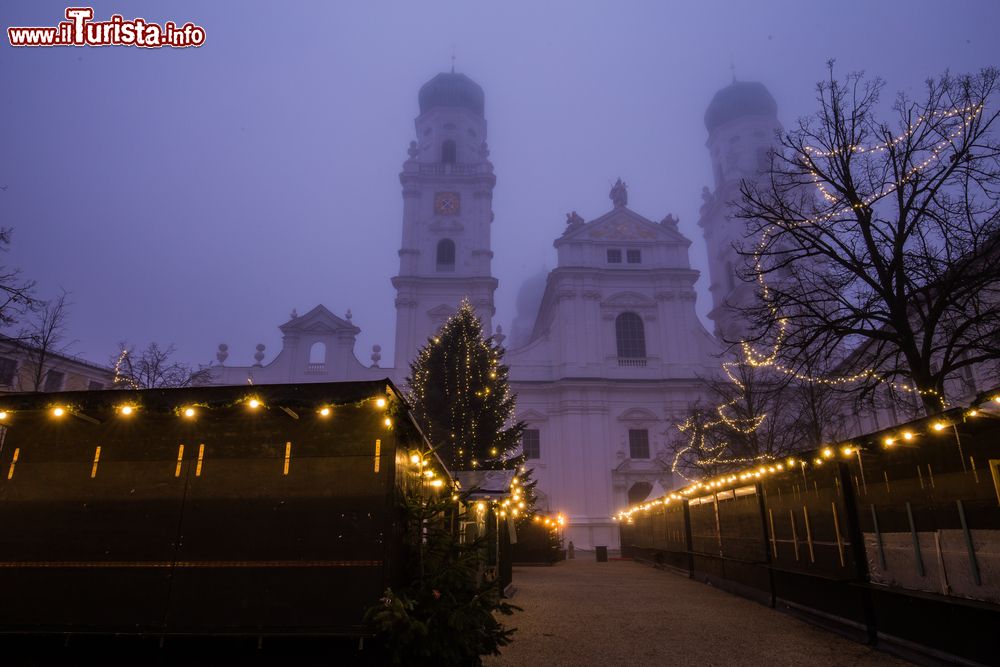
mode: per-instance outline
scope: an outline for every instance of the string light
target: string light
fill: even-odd
[[[778,309],[771,307],[771,313],[778,321],[779,327],[770,354],[759,356],[747,341],[740,341],[745,363],[755,368],[768,368],[803,382],[835,386],[868,380],[887,385],[898,391],[934,396],[945,406],[943,398],[937,391],[888,381],[873,368],[865,369],[855,374],[833,378],[818,377],[796,371],[777,362],[777,357],[787,330],[787,318],[779,317]],[[906,172],[902,178],[881,191],[849,206],[838,209],[824,215],[794,223],[793,227],[812,225],[830,221],[854,210],[868,207],[888,195],[939,159],[941,151],[973,121],[983,109],[983,105],[979,105],[932,113],[931,117],[949,118],[961,116],[963,120],[945,138],[931,149],[929,157]],[[830,158],[840,155],[842,151],[821,152],[811,147],[804,147],[803,163],[809,170],[822,195],[829,201],[835,200],[822,185],[812,157]],[[764,229],[754,254],[754,268],[765,302],[770,292],[763,275],[762,256],[773,226]],[[904,133],[887,143],[871,147],[851,146],[846,148],[853,152],[868,153],[882,152],[909,137],[915,129],[929,119],[921,115]]]
[[[693,481],[687,486],[669,493],[659,498],[628,507],[611,517],[617,521],[632,522],[631,517],[637,512],[648,512],[658,507],[665,507],[674,502],[684,501],[693,494],[700,492],[709,492],[714,493],[726,487],[732,487],[739,483],[754,482],[768,475],[791,472],[797,467],[801,468],[804,476],[807,463],[804,458],[787,457],[785,464],[761,465],[755,464],[753,467],[720,476],[709,480]],[[835,449],[829,445],[818,450],[816,455],[810,464],[820,468],[833,456]],[[844,457],[861,456],[862,447],[855,444],[845,443],[839,446]],[[929,432],[940,432],[949,425],[946,421],[928,418],[924,423]],[[919,435],[913,430],[906,430],[900,435],[904,440],[911,441]],[[887,448],[892,448],[897,441],[893,436],[885,436],[881,442]],[[961,413],[968,417],[974,417],[979,414],[979,410],[973,407]],[[996,397],[991,397],[989,401],[996,401]]]
[[[945,149],[982,112],[983,104],[922,115],[901,134],[889,141],[872,146],[853,145],[840,149],[825,152],[810,146],[803,147],[802,164],[809,172],[815,186],[826,201],[835,203],[840,200],[826,189],[814,160],[818,158],[836,158],[846,153],[873,154],[883,153],[911,136],[916,129],[931,119],[961,119],[942,140],[929,149],[929,156],[905,171],[900,179],[869,196],[821,215],[793,223],[792,227],[815,225],[832,221],[853,211],[869,208],[878,201],[891,194],[938,160]],[[780,316],[777,308],[771,307],[771,315],[778,321],[778,331],[768,354],[759,354],[748,341],[741,341],[742,362],[723,362],[722,368],[734,385],[745,394],[746,388],[732,370],[745,363],[751,368],[768,369],[802,382],[830,386],[841,386],[866,381],[885,385],[897,391],[935,397],[944,409],[946,403],[938,391],[890,381],[874,368],[863,369],[856,373],[837,377],[823,377],[805,373],[779,363],[778,357],[787,333],[788,319]],[[676,453],[671,467],[671,471],[689,480],[678,468],[682,458],[692,452],[703,455],[697,460],[700,465],[723,465],[769,459],[767,455],[741,459],[727,459],[722,456],[726,446],[720,444],[706,452],[703,433],[698,433]],[[715,408],[720,419],[702,425],[702,431],[724,425],[744,435],[754,432],[766,420],[767,414],[741,420],[730,417],[725,412],[739,401],[737,397]],[[770,294],[762,264],[762,257],[775,226],[771,225],[762,231],[760,240],[753,255],[755,272],[765,303]],[[691,425],[689,420],[678,427],[683,432],[688,431]]]

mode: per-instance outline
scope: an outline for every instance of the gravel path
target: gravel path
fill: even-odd
[[[517,627],[513,644],[505,648],[502,655],[485,659],[489,667],[580,665],[728,665],[851,665],[862,666],[910,664],[775,610],[684,577],[630,561],[595,562],[575,559],[549,567],[515,567],[513,581],[518,590],[511,602],[525,610],[503,619],[506,625]]]

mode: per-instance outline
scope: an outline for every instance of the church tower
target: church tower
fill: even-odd
[[[737,275],[743,263],[734,246],[746,245],[744,222],[736,218],[728,203],[740,199],[740,181],[757,179],[769,166],[769,151],[777,149],[776,132],[782,129],[777,117],[777,104],[764,85],[758,82],[735,81],[717,92],[705,112],[704,121],[709,135],[706,145],[710,153],[714,176],[714,189],[704,188],[699,225],[703,228],[709,259],[710,290],[713,308],[709,315],[715,325],[715,336],[731,341],[738,339],[745,330],[745,324],[735,308],[752,302],[755,297],[754,286],[741,281]]]
[[[464,297],[469,299],[480,318],[487,335],[491,333],[495,290],[498,283],[491,273],[491,252],[492,195],[496,180],[488,156],[483,89],[465,75],[453,72],[437,74],[419,90],[419,116],[415,119],[416,140],[411,142],[400,176],[403,199],[403,219],[399,274],[391,280],[397,292],[396,309],[395,369],[403,377],[416,353],[455,311]]]

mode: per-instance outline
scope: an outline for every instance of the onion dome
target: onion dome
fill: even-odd
[[[704,122],[710,134],[719,127],[742,116],[763,115],[777,117],[777,105],[773,97],[762,83],[752,82],[734,81],[732,84],[718,91],[713,98],[704,115]]]
[[[434,107],[449,107],[466,108],[480,116],[484,116],[484,91],[479,85],[463,74],[451,73],[440,73],[422,86],[419,92],[419,106],[421,115]]]

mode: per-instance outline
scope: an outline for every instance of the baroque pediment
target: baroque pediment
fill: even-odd
[[[667,241],[689,243],[688,239],[677,230],[675,225],[666,225],[654,222],[625,207],[619,207],[596,219],[583,224],[577,224],[568,229],[560,241],[571,240],[591,240],[597,242],[644,242]]]
[[[360,329],[347,320],[337,316],[321,304],[301,316],[294,317],[278,327],[286,335],[293,334],[333,335],[343,333],[355,334],[360,333]]]
[[[637,221],[626,218],[623,218],[607,222],[589,230],[587,236],[592,239],[599,240],[655,240],[657,236],[656,231]]]

